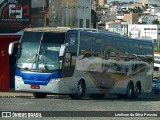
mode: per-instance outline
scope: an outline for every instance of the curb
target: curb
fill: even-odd
[[[22,92],[0,92],[0,97],[8,98],[11,97],[20,97],[24,98],[29,97],[34,98],[33,94],[32,93]],[[47,98],[61,99],[68,99],[69,97],[65,95],[59,95],[49,94],[48,93]]]
[[[26,97],[33,96],[32,93],[18,92],[0,92],[0,97]]]

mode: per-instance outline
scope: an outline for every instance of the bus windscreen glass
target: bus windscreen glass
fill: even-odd
[[[65,37],[65,34],[59,33],[53,33],[31,32],[25,32],[21,40],[21,46],[19,49],[19,51],[17,63],[17,68],[21,69],[30,70],[36,70],[44,72],[46,71],[46,72],[60,69],[59,54],[60,49],[61,45],[64,41]],[[31,37],[28,37],[29,36]]]

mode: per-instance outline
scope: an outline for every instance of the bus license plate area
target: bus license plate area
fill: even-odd
[[[31,85],[31,89],[40,89],[40,86],[38,85]]]

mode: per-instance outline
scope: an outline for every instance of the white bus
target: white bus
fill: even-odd
[[[19,43],[16,66],[15,79],[15,90],[19,91],[23,91],[32,92],[35,97],[40,98],[44,98],[48,93],[61,94],[65,94],[69,95],[73,99],[80,99],[86,94],[93,98],[103,98],[107,94],[113,94],[130,99],[137,98],[140,93],[144,93],[151,92],[151,88],[153,67],[153,49],[152,42],[144,40],[133,39],[125,37],[109,32],[100,30],[78,29],[50,28],[31,28],[25,30],[23,35]],[[11,55],[15,43],[11,43],[9,47],[9,52]]]

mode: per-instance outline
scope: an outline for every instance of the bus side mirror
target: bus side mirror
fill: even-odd
[[[60,49],[59,56],[59,57],[63,57],[65,53],[66,47],[69,45],[67,44],[62,44]]]
[[[17,41],[13,41],[15,42],[11,42],[9,45],[8,51],[9,55],[12,55],[13,53],[13,49],[15,44],[19,42]]]

